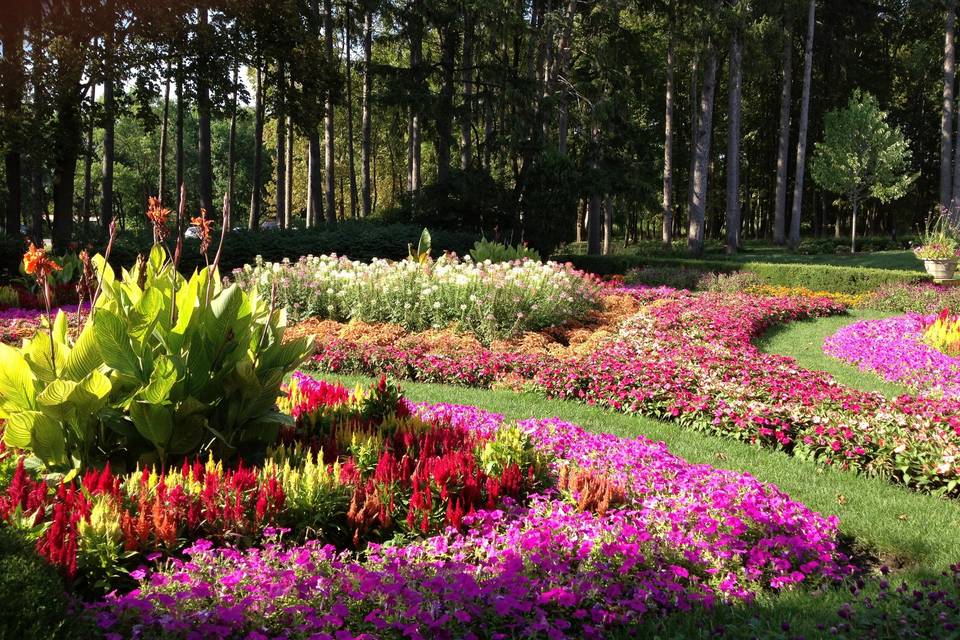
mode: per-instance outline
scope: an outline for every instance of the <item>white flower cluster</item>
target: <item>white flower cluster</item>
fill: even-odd
[[[305,256],[295,263],[271,263],[260,260],[233,273],[242,286],[259,289],[264,296],[275,295],[295,320],[312,317],[342,321],[391,322],[413,331],[454,326],[475,333],[484,340],[512,335],[524,330],[536,330],[581,317],[599,302],[601,287],[592,279],[566,265],[528,260],[507,263],[475,262],[450,256],[423,263],[413,260],[396,262],[377,259],[368,264],[334,256]]]

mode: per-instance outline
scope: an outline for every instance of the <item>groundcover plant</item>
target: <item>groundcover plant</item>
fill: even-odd
[[[955,494],[958,484],[955,457],[960,451],[960,401],[906,396],[891,400],[837,384],[828,374],[800,369],[792,359],[760,352],[751,342],[773,323],[842,312],[843,306],[829,299],[798,296],[777,297],[714,293],[695,294],[666,288],[633,290],[643,309],[623,321],[619,333],[588,355],[571,357],[502,352],[481,348],[468,352],[440,353],[426,349],[404,349],[340,339],[319,342],[313,366],[323,370],[376,374],[380,371],[421,381],[486,386],[507,382],[540,390],[552,397],[574,399],[615,409],[676,421],[690,428],[778,448],[834,466],[886,477],[924,491]]]

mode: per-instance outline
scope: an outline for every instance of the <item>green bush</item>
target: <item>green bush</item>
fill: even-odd
[[[0,609],[0,640],[50,640],[64,638],[88,637],[78,629],[68,611],[69,603],[64,584],[55,568],[38,556],[31,543],[23,538],[16,530],[3,526],[0,530],[0,592],[3,598],[3,605]]]
[[[224,245],[219,269],[225,274],[251,262],[254,256],[261,255],[265,261],[279,262],[285,258],[295,261],[301,256],[312,255],[335,254],[366,262],[376,257],[397,260],[407,257],[408,244],[417,245],[423,226],[415,224],[387,223],[380,220],[354,220],[341,222],[335,225],[301,230],[277,230],[254,232],[243,230],[231,232]],[[437,252],[452,251],[463,257],[480,235],[476,233],[431,228],[432,246]],[[132,264],[138,253],[149,253],[152,237],[123,234],[115,244],[110,262],[116,268]],[[199,240],[186,239],[179,269],[188,274],[206,265],[199,251]]]
[[[652,256],[620,255],[606,256],[566,255],[554,259],[571,262],[577,268],[600,275],[624,274],[631,269],[651,266],[690,269],[716,273],[731,273],[737,271],[745,271],[755,274],[761,284],[788,286],[803,286],[811,289],[844,293],[864,293],[890,284],[912,284],[929,281],[931,277],[919,272],[842,266],[752,262],[741,263],[716,260],[706,260]]]
[[[664,286],[673,288],[694,290],[705,274],[710,273],[703,270],[684,267],[649,265],[629,270],[625,273],[624,281],[628,284],[635,284],[653,287]]]
[[[482,262],[489,260],[494,263],[505,262],[511,262],[515,260],[528,259],[539,262],[542,260],[540,254],[534,249],[520,245],[512,246],[498,242],[481,239],[474,244],[470,251],[470,256],[474,262]]]

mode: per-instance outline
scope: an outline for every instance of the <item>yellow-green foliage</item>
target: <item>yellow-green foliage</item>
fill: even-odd
[[[517,465],[524,474],[532,467],[536,478],[541,481],[546,477],[549,463],[549,458],[536,449],[528,434],[515,424],[499,428],[493,438],[477,449],[477,457],[479,465],[488,475],[497,476],[501,475],[505,469],[513,464]]]
[[[543,259],[535,249],[520,245],[513,246],[498,242],[481,239],[476,242],[470,252],[470,257],[476,262],[483,262],[489,259],[491,263],[506,262],[511,262],[516,260],[527,259],[539,262]]]
[[[92,498],[91,512],[88,519],[81,518],[77,526],[79,541],[77,546],[79,556],[78,563],[86,567],[95,567],[109,571],[115,570],[119,565],[119,559],[121,554],[122,534],[120,523],[120,514],[114,500],[108,495],[98,495]]]

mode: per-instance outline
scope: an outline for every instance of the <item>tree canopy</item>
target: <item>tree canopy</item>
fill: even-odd
[[[184,183],[190,212],[202,206],[217,214],[228,195],[234,226],[314,226],[360,215],[471,230],[549,250],[563,242],[588,238],[594,252],[641,239],[688,237],[695,252],[706,239],[726,239],[730,251],[745,237],[793,242],[804,235],[838,234],[849,225],[847,213],[819,182],[804,178],[805,144],[824,141],[827,114],[843,106],[856,88],[869,92],[907,138],[916,180],[908,188],[915,197],[898,201],[875,198],[861,214],[865,233],[904,233],[916,228],[944,194],[943,176],[955,173],[953,91],[943,39],[952,27],[950,2],[919,0],[827,2],[812,0],[660,0],[656,2],[561,0],[177,0],[149,3],[126,0],[68,0],[50,3],[6,3],[0,10],[0,155],[0,194],[7,234],[17,235],[24,224],[33,238],[52,237],[57,246],[97,236],[114,216],[129,225],[153,194],[170,204]]]

